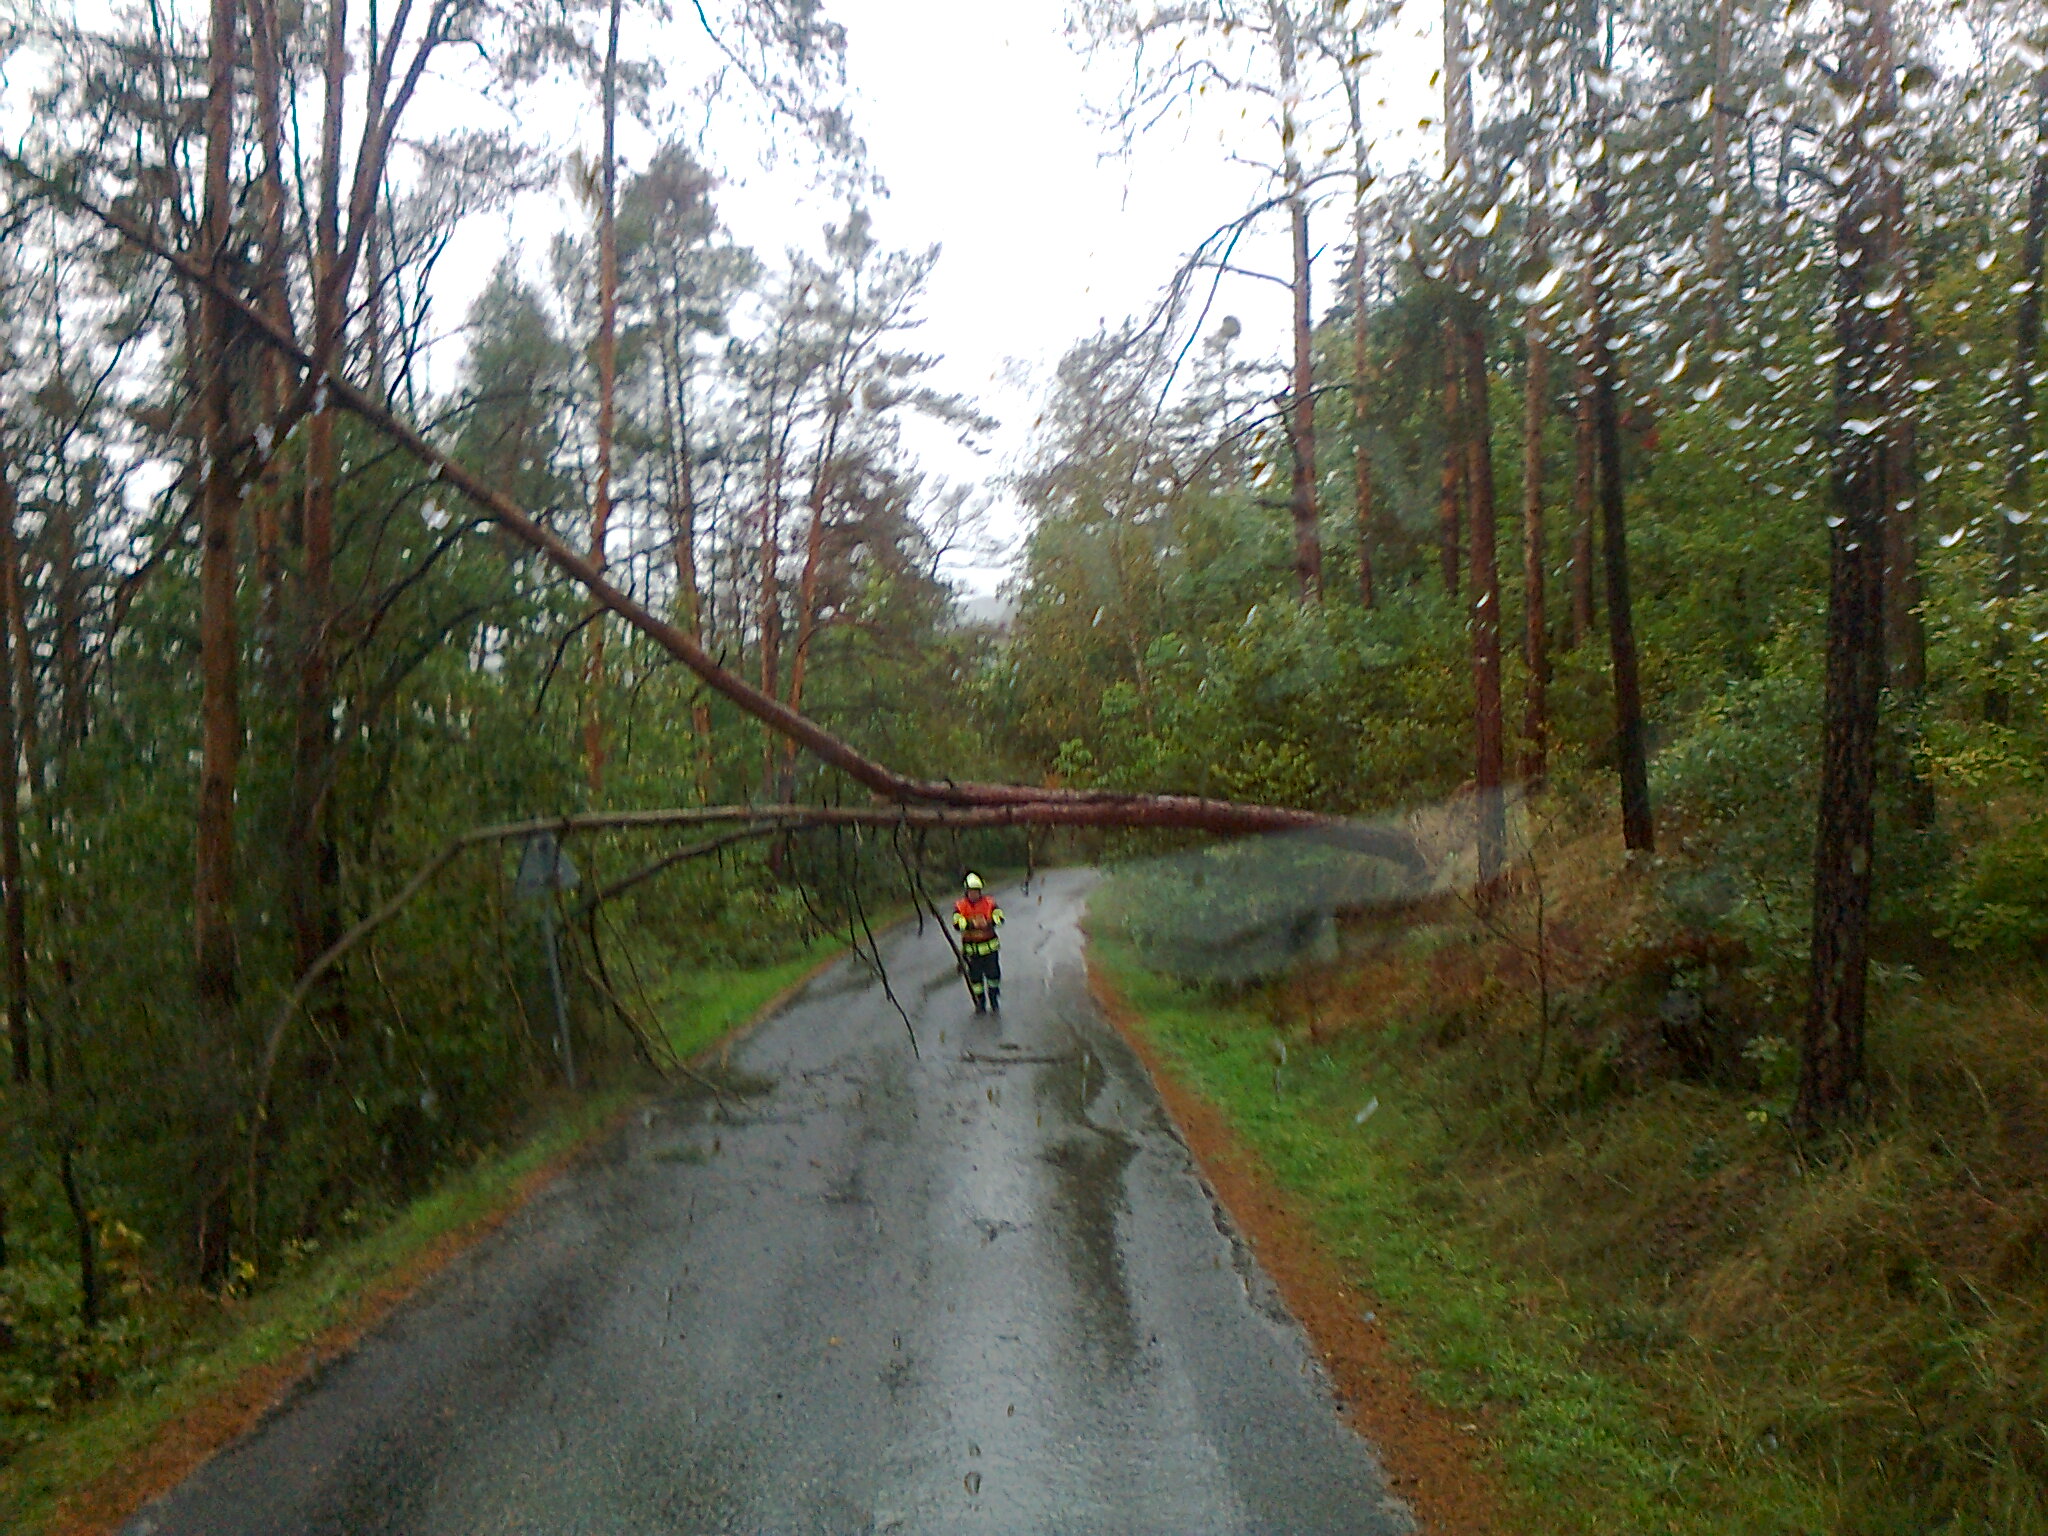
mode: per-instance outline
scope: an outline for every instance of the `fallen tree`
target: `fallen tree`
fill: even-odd
[[[1225,835],[1282,832],[1308,833],[1419,870],[1421,860],[1404,834],[1299,809],[1190,796],[911,778],[865,755],[849,742],[725,668],[685,631],[661,618],[607,578],[602,569],[505,494],[432,443],[422,432],[356,385],[322,368],[312,350],[205,264],[167,245],[113,209],[106,208],[8,154],[0,163],[47,196],[90,216],[230,307],[241,327],[299,373],[287,426],[326,399],[337,403],[405,449],[505,534],[532,550],[588,592],[596,603],[638,631],[733,704],[882,799],[903,806],[951,807],[986,812],[986,818],[960,825],[1178,829]],[[243,445],[258,471],[282,448],[286,432]]]

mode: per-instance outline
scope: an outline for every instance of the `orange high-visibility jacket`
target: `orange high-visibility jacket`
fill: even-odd
[[[962,953],[976,956],[995,952],[999,946],[995,928],[1004,921],[1003,911],[986,893],[976,897],[962,897],[956,903],[952,919],[954,927],[962,933]]]

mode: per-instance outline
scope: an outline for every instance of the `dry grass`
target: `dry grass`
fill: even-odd
[[[2048,982],[2038,970],[1964,961],[1882,992],[1873,1029],[1873,1106],[1865,1124],[1825,1147],[1800,1145],[1782,1123],[1792,1064],[1780,1043],[1796,1038],[1796,978],[1759,976],[1714,935],[1679,931],[1660,913],[1654,873],[1624,871],[1605,837],[1559,841],[1540,859],[1543,943],[1537,944],[1535,880],[1483,916],[1455,900],[1356,923],[1340,966],[1280,983],[1257,1000],[1276,1028],[1358,1058],[1371,1078],[1433,1107],[1434,1128],[1408,1149],[1431,1195],[1525,1282],[1527,1307],[1560,1309],[1584,1321],[1586,1363],[1638,1383],[1678,1432],[1724,1466],[1787,1456],[1826,1489],[1835,1529],[1851,1533],[2048,1532]],[[1671,991],[1675,976],[1705,999],[1702,1018]],[[1552,1007],[1539,1007],[1537,977],[1547,971]]]

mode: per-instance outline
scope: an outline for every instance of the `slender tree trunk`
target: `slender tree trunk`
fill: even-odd
[[[1904,301],[1894,201],[1885,148],[1895,117],[1890,0],[1864,0],[1862,22],[1845,18],[1841,49],[1848,100],[1859,103],[1848,131],[1836,232],[1836,349],[1830,578],[1808,1009],[1803,1034],[1795,1121],[1810,1132],[1853,1110],[1863,1088],[1869,917],[1874,861],[1875,754],[1884,663],[1884,504],[1888,434],[1845,430],[1850,421],[1883,421],[1894,404],[1887,344],[1893,305]]]
[[[796,634],[792,650],[788,702],[791,709],[801,712],[808,670],[809,655],[818,630],[817,611],[825,541],[825,523],[833,465],[830,458],[822,455],[811,494],[804,563],[799,583]],[[796,744],[784,742],[785,772],[794,772]]]
[[[1322,594],[1322,557],[1319,522],[1318,475],[1314,414],[1312,284],[1308,202],[1303,171],[1298,157],[1295,107],[1299,49],[1292,14],[1283,3],[1268,7],[1282,84],[1282,157],[1290,226],[1293,360],[1286,416],[1292,461],[1290,509],[1294,527],[1297,594],[1303,603],[1319,602]]]
[[[1709,196],[1706,235],[1706,257],[1709,297],[1707,343],[1710,360],[1723,346],[1729,308],[1730,247],[1727,212],[1730,195],[1728,113],[1725,98],[1728,92],[1736,0],[1719,0],[1715,14],[1712,54],[1711,106],[1709,116]]]
[[[1302,602],[1319,602],[1322,588],[1322,556],[1320,539],[1314,414],[1310,247],[1306,196],[1299,188],[1298,182],[1288,201],[1293,262],[1293,361],[1291,395],[1288,412],[1293,453],[1291,508],[1295,534],[1297,590]]]
[[[261,248],[256,299],[266,314],[282,329],[290,330],[286,264],[286,196],[281,99],[281,60],[274,0],[246,0],[245,8],[256,103],[256,123],[262,149],[261,180]],[[259,443],[264,461],[254,495],[250,499],[255,562],[262,595],[258,645],[265,654],[274,652],[280,618],[282,567],[280,555],[284,460],[275,443]],[[286,405],[287,385],[282,358],[262,348],[257,364],[262,409],[270,424],[278,421]]]
[[[1451,236],[1450,350],[1458,376],[1461,423],[1454,440],[1461,456],[1470,569],[1475,761],[1474,779],[1478,816],[1477,841],[1479,893],[1484,900],[1494,895],[1504,866],[1505,840],[1503,793],[1504,761],[1500,595],[1486,329],[1480,288],[1480,260],[1474,239],[1460,227]],[[1473,102],[1463,0],[1445,0],[1445,175],[1456,212],[1467,213],[1475,185]]]
[[[239,643],[236,607],[236,543],[240,489],[232,459],[235,438],[230,367],[233,316],[229,299],[210,287],[201,300],[201,333],[195,355],[199,377],[202,460],[199,482],[200,578],[201,768],[196,822],[194,912],[196,990],[200,1013],[192,1061],[199,1116],[194,1131],[199,1157],[192,1188],[194,1258],[201,1280],[214,1282],[226,1272],[229,1239],[225,1171],[216,1161],[229,1026],[241,990],[234,924],[236,885],[235,796],[241,746]],[[233,152],[234,70],[237,49],[235,0],[212,0],[209,35],[203,259],[218,274],[231,253],[232,209],[229,168]]]
[[[669,375],[671,534],[677,586],[677,622],[694,641],[703,645],[705,631],[696,552],[698,515],[694,451],[691,435],[691,364],[686,349],[681,309],[679,305],[663,319],[667,335],[663,368]],[[692,704],[692,724],[697,743],[699,797],[707,805],[712,797],[712,726],[709,702],[700,697]]]
[[[809,656],[818,628],[819,585],[822,576],[827,518],[834,475],[838,468],[838,445],[845,418],[845,406],[836,403],[831,410],[813,474],[809,500],[805,558],[799,585],[796,637],[792,655],[788,703],[791,710],[802,712]],[[842,358],[841,376],[835,391],[835,402],[850,399],[850,383],[846,376],[850,356]],[[795,742],[784,740],[784,774],[793,783],[796,759]]]
[[[1440,576],[1446,594],[1455,599],[1460,592],[1461,541],[1463,537],[1463,505],[1466,499],[1466,457],[1463,444],[1464,416],[1461,406],[1460,363],[1460,343],[1455,324],[1446,322],[1443,337],[1444,364],[1443,403],[1446,443],[1439,495],[1438,534]]]
[[[4,981],[4,1004],[14,1082],[25,1087],[32,1080],[33,1070],[26,939],[26,908],[19,809],[20,761],[17,722],[17,695],[13,683],[11,624],[0,618],[0,944],[4,944],[4,955],[0,955],[0,981]],[[17,503],[4,457],[0,457],[0,600],[11,600],[18,587],[9,577],[17,564]],[[4,437],[0,437],[0,453],[4,453]]]
[[[1549,341],[1546,320],[1539,304],[1528,306],[1524,313],[1525,371],[1522,432],[1523,546],[1525,619],[1523,648],[1527,678],[1523,725],[1524,753],[1520,767],[1523,779],[1532,786],[1540,785],[1546,776],[1548,735],[1547,692],[1550,674],[1546,609],[1547,547],[1545,526],[1543,437],[1548,413]],[[1542,272],[1549,262],[1547,192],[1548,137],[1539,129],[1530,153],[1530,210],[1527,234],[1530,270]],[[1531,80],[1531,98],[1540,104],[1545,99],[1540,64]]]
[[[74,1149],[67,1143],[59,1153],[60,1181],[73,1222],[77,1248],[80,1285],[80,1320],[86,1329],[96,1329],[101,1322],[103,1309],[96,1236],[88,1206],[77,1175]]]
[[[1352,435],[1355,522],[1358,554],[1360,603],[1369,611],[1376,602],[1373,547],[1374,486],[1370,447],[1370,385],[1372,373],[1366,283],[1367,259],[1367,198],[1372,181],[1361,101],[1361,84],[1356,70],[1347,70],[1345,81],[1354,152],[1353,246],[1351,275]]]
[[[2026,524],[2031,514],[2031,463],[2035,433],[2035,372],[2038,367],[2041,335],[2044,244],[2048,244],[2048,65],[2036,71],[2034,83],[2034,152],[2021,247],[2020,300],[2016,315],[2009,441],[1996,593],[1999,625],[1994,642],[1994,661],[2004,664],[2011,651],[2006,625],[2012,622],[2012,608],[2025,590],[2029,570]],[[2010,700],[2002,685],[1995,682],[1985,698],[1985,717],[1997,724],[2010,719]]]
[[[779,580],[781,517],[781,489],[779,468],[771,464],[763,505],[757,605],[759,628],[761,693],[771,698],[779,697],[781,646],[783,626]],[[764,733],[761,794],[773,799],[778,736],[770,729]]]
[[[1488,401],[1485,332],[1475,318],[1465,326],[1468,473],[1472,643],[1475,693],[1475,789],[1478,799],[1478,873],[1481,898],[1493,895],[1505,864],[1505,809],[1503,801],[1504,727],[1502,700],[1501,602],[1496,540],[1497,520]]]
[[[78,565],[76,508],[61,497],[46,504],[45,521],[50,558],[49,571],[54,624],[54,644],[57,685],[58,756],[63,757],[84,738],[85,730],[84,646],[83,637],[84,582]]]
[[[331,635],[334,521],[339,473],[337,404],[325,397],[317,400],[306,426],[305,479],[298,522],[299,567],[293,609],[297,673],[293,731],[293,767],[283,853],[286,918],[291,928],[296,968],[306,970],[339,934],[337,856],[327,816],[333,756]],[[323,66],[325,96],[313,248],[314,344],[317,355],[331,363],[341,347],[345,299],[341,260],[342,141],[346,111],[346,0],[334,0],[324,41]]]
[[[1587,200],[1594,241],[1586,284],[1590,323],[1587,329],[1587,356],[1595,468],[1603,550],[1611,670],[1615,704],[1615,743],[1624,848],[1635,854],[1654,850],[1654,831],[1647,777],[1646,746],[1627,559],[1625,494],[1620,437],[1616,371],[1612,353],[1610,309],[1603,277],[1596,269],[1604,258],[1607,194],[1604,182],[1595,182]]]
[[[1593,633],[1596,622],[1595,602],[1596,524],[1598,516],[1597,477],[1597,443],[1592,375],[1582,355],[1578,366],[1573,409],[1574,442],[1569,596],[1570,604],[1570,645],[1575,649]]]
[[[622,0],[610,0],[607,42],[602,79],[602,162],[599,181],[599,330],[597,350],[599,381],[596,481],[592,515],[592,558],[601,570],[605,567],[607,534],[611,511],[616,408],[616,330],[618,273],[616,231],[616,167],[617,65]],[[588,778],[593,794],[602,790],[606,752],[603,710],[605,625],[601,615],[590,626],[585,674],[585,753]]]
[[[1906,824],[1923,831],[1935,825],[1937,809],[1933,786],[1919,761],[1920,713],[1927,686],[1927,649],[1922,609],[1923,589],[1919,567],[1917,430],[1911,390],[1916,342],[1912,302],[1912,253],[1906,238],[1903,179],[1892,176],[1888,190],[1889,215],[1898,244],[1896,255],[1903,293],[1887,312],[1885,351],[1887,366],[1882,505],[1884,518],[1883,579],[1884,652],[1889,661],[1889,683],[1899,706],[1906,748],[1893,768]]]

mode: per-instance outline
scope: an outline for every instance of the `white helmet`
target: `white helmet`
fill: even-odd
[[[970,872],[966,875],[964,883],[966,889],[970,891],[979,891],[983,889],[983,881],[977,873]]]

